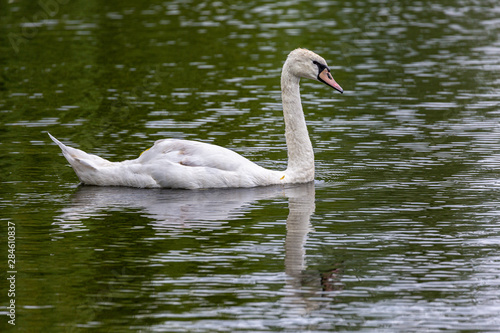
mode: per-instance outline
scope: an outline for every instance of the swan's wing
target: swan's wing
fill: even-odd
[[[110,162],[104,159],[64,145],[56,139],[52,137],[55,142],[60,146],[64,154],[83,183],[91,185],[145,187],[150,188],[159,187],[196,189],[201,188],[246,187],[275,184],[281,179],[277,172],[264,169],[229,149],[205,143],[183,140],[168,139],[157,141],[153,147],[143,153],[137,159],[118,162]]]
[[[121,162],[129,166],[133,173],[150,175],[160,187],[179,188],[212,188],[235,187],[250,187],[275,183],[270,179],[277,178],[274,171],[267,170],[248,160],[235,152],[228,149],[210,144],[185,140],[166,139],[157,141],[152,148],[146,151],[137,159]]]
[[[155,164],[163,162],[168,162],[188,167],[201,167],[229,171],[236,171],[243,167],[256,166],[254,163],[233,151],[222,147],[206,143],[186,140],[168,139],[156,141],[153,147],[144,152],[136,161],[142,164]]]

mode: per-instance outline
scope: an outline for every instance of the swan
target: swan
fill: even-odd
[[[314,152],[309,136],[301,103],[299,84],[301,78],[308,78],[321,82],[342,93],[343,89],[336,83],[326,62],[322,57],[309,50],[300,48],[290,52],[283,66],[281,80],[282,101],[285,126],[285,133],[288,155],[288,164],[286,170],[280,171],[265,169],[233,151],[216,145],[188,140],[172,139],[157,140],[152,147],[144,152],[136,159],[119,162],[112,162],[92,154],[65,145],[48,133],[50,137],[61,149],[63,154],[83,184],[105,186],[122,186],[144,188],[177,188],[192,189],[266,186],[271,185],[310,182],[314,180]]]

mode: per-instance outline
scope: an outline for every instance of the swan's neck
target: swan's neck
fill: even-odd
[[[281,80],[282,98],[285,127],[285,134],[288,152],[288,161],[287,174],[294,178],[294,181],[301,182],[306,182],[314,180],[314,154],[311,142],[309,136],[303,111],[301,101],[299,84],[300,78],[290,72],[286,63],[284,64]]]

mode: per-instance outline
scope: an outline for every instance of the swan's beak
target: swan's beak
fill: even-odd
[[[324,83],[333,88],[341,93],[343,93],[343,90],[341,86],[334,80],[328,68],[325,68],[318,76],[319,81],[323,82]]]

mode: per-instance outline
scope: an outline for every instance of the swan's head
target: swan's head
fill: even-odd
[[[299,77],[307,78],[319,81],[333,88],[343,94],[343,90],[340,85],[336,83],[331,74],[331,72],[326,62],[322,57],[311,51],[299,48],[291,52],[288,56],[286,63],[291,73]]]

